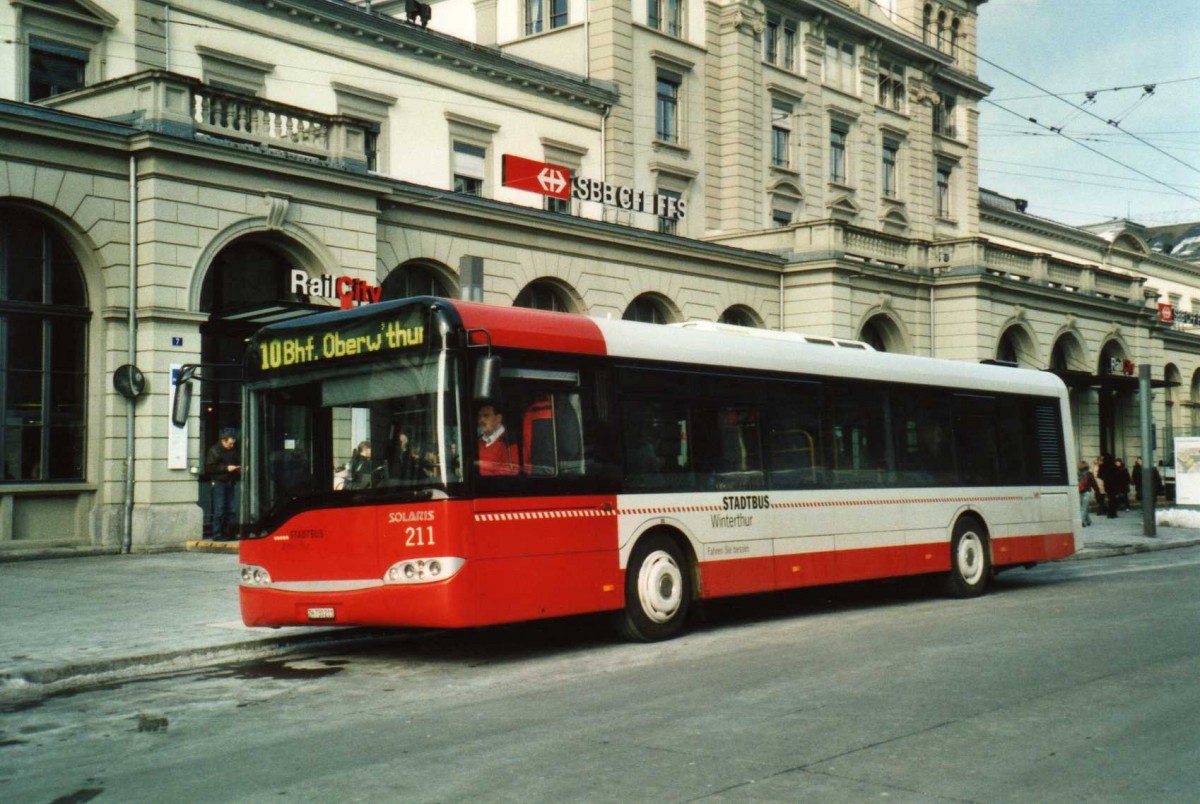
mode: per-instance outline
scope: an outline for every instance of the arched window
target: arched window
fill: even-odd
[[[939,51],[945,51],[946,25],[946,16],[945,12],[939,12],[937,17],[936,40],[936,46]]]
[[[514,301],[514,306],[524,308],[545,310],[557,312],[573,312],[573,305],[565,292],[559,287],[551,282],[543,280],[536,280],[525,286]]]
[[[1036,346],[1029,334],[1021,326],[1010,326],[1002,335],[997,345],[995,359],[1002,362],[1010,363],[1027,368],[1037,368],[1036,351]]]
[[[84,480],[85,452],[87,361],[87,327],[90,316],[80,266],[62,237],[42,217],[23,209],[0,206],[0,356],[0,407],[4,415],[4,426],[0,428],[0,482]]]
[[[928,45],[932,43],[933,38],[932,34],[933,30],[933,13],[931,4],[925,4],[923,12],[922,31],[923,42]]]
[[[752,328],[757,327],[758,323],[751,311],[745,307],[738,305],[734,305],[725,310],[718,319],[719,323]]]
[[[954,58],[958,58],[960,30],[960,21],[956,18],[951,22],[950,37],[950,55]]]
[[[626,320],[657,324],[667,324],[673,320],[673,315],[667,305],[652,294],[642,294],[633,300],[621,318]]]
[[[381,299],[388,300],[421,296],[432,296],[440,298],[451,298],[454,294],[434,268],[419,263],[408,265],[403,265],[391,271],[383,281]]]

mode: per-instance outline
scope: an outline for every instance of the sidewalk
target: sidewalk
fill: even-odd
[[[267,657],[324,642],[354,641],[399,633],[372,629],[285,628],[277,629],[248,628],[241,624],[238,603],[238,558],[231,545],[198,543],[189,552],[77,557],[0,563],[0,611],[5,611],[6,623],[0,631],[0,704],[78,685],[223,662]],[[1200,527],[1160,527],[1156,538],[1142,537],[1141,512],[1131,511],[1113,520],[1093,516],[1093,526],[1082,530],[1083,547],[1071,560],[1106,557],[1150,550],[1200,545]]]

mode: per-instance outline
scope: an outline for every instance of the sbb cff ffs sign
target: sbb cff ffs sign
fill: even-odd
[[[505,154],[502,161],[503,181],[504,185],[566,200],[571,199],[571,172],[569,168],[528,159],[510,154]]]
[[[686,213],[686,204],[684,200],[577,176],[573,177],[570,168],[505,154],[503,160],[503,185],[567,200],[573,199],[598,203],[634,212],[642,212],[669,219],[682,219]]]

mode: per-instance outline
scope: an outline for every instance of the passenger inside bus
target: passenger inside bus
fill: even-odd
[[[478,444],[478,473],[483,476],[508,476],[517,474],[520,467],[517,446],[507,442],[503,416],[493,404],[484,404],[478,409],[477,418],[479,439]]]
[[[362,441],[355,450],[347,466],[345,479],[343,485],[344,490],[358,490],[371,488],[375,486],[383,473],[384,467],[377,464],[372,458],[372,446],[370,441]]]

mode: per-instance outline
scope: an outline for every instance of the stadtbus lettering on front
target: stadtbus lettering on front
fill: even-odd
[[[997,570],[1070,556],[1080,527],[1077,493],[1067,457],[1075,455],[1065,386],[1051,373],[881,353],[861,343],[699,323],[663,326],[423,297],[316,315],[266,326],[250,341],[246,364],[240,603],[247,625],[382,625],[455,628],[611,610],[629,637],[650,641],[675,635],[701,599],[898,576],[937,575],[955,596],[979,595]]]

